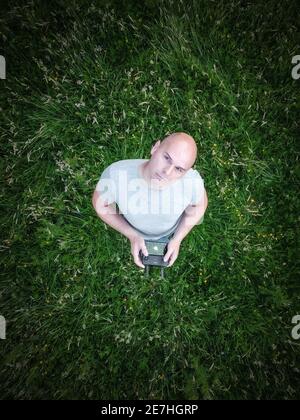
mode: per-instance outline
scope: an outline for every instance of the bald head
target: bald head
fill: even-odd
[[[197,146],[195,140],[189,135],[185,133],[181,132],[176,132],[168,136],[162,141],[161,146],[162,147],[174,150],[178,154],[182,154],[185,158],[188,163],[188,166],[191,167],[193,166],[196,160],[197,156]]]
[[[163,141],[158,140],[152,147],[151,152],[151,159],[147,162],[143,163],[141,169],[141,174],[148,182],[153,181],[158,184],[158,188],[162,188],[174,182],[185,175],[191,168],[194,164],[197,156],[197,146],[193,138],[188,134],[181,132],[177,132],[169,135],[163,139]]]

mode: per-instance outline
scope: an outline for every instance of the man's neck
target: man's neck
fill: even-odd
[[[151,189],[160,191],[166,189],[178,181],[179,180],[174,180],[171,182],[160,184],[159,181],[151,180],[148,167],[149,161],[149,160],[145,162],[140,166],[140,174],[142,177],[147,183]]]
[[[151,183],[151,180],[148,168],[149,159],[141,165],[139,169],[140,169],[140,174],[145,181],[146,181],[150,188],[156,190],[160,190],[166,187],[166,185],[163,187],[159,185],[159,184],[152,181]]]
[[[150,178],[148,172],[148,165],[149,161],[144,162],[141,166],[141,174],[145,181],[149,184],[150,184]]]

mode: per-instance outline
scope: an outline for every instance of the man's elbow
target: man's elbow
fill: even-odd
[[[96,207],[97,201],[99,197],[98,193],[96,192],[98,191],[94,191],[92,197],[92,204],[95,210],[96,210]]]
[[[202,220],[204,215],[206,212],[208,205],[208,200],[206,192],[204,198],[202,202],[198,207],[197,205],[197,211],[196,209],[200,221]]]
[[[118,214],[118,210],[115,202],[108,204],[108,202],[103,200],[101,197],[99,192],[95,191],[92,198],[92,203],[94,208],[96,212],[100,218],[103,218],[103,216],[112,215]]]
[[[202,202],[197,206],[198,210],[201,214],[204,214],[205,213],[208,206],[208,199],[206,191],[205,192]]]
[[[95,191],[94,192],[92,198],[92,204],[95,210],[100,217],[103,213],[104,215],[104,208],[101,202],[101,200],[99,192]]]
[[[207,193],[205,193],[205,212],[208,206],[208,200]]]

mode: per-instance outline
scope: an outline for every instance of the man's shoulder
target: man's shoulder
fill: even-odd
[[[205,186],[204,181],[200,173],[197,169],[193,169],[191,168],[187,173],[185,177],[184,178],[184,185],[187,185],[187,188],[190,189],[195,192],[196,191],[201,191],[205,190]]]
[[[116,182],[123,177],[127,177],[127,180],[136,177],[138,172],[138,167],[143,161],[143,159],[126,159],[124,160],[120,160],[112,163],[105,168],[102,172],[101,179],[110,179],[116,181]]]
[[[129,170],[137,168],[137,166],[143,162],[145,160],[143,159],[126,159],[124,160],[120,160],[112,163],[105,169],[117,170],[123,169],[128,171]]]
[[[191,179],[200,180],[198,179],[203,180],[202,176],[201,175],[197,169],[190,168],[187,172],[185,176],[186,178]]]

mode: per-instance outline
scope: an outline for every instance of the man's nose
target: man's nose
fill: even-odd
[[[170,175],[173,169],[173,166],[175,165],[170,165],[165,171],[165,173],[168,177]]]

